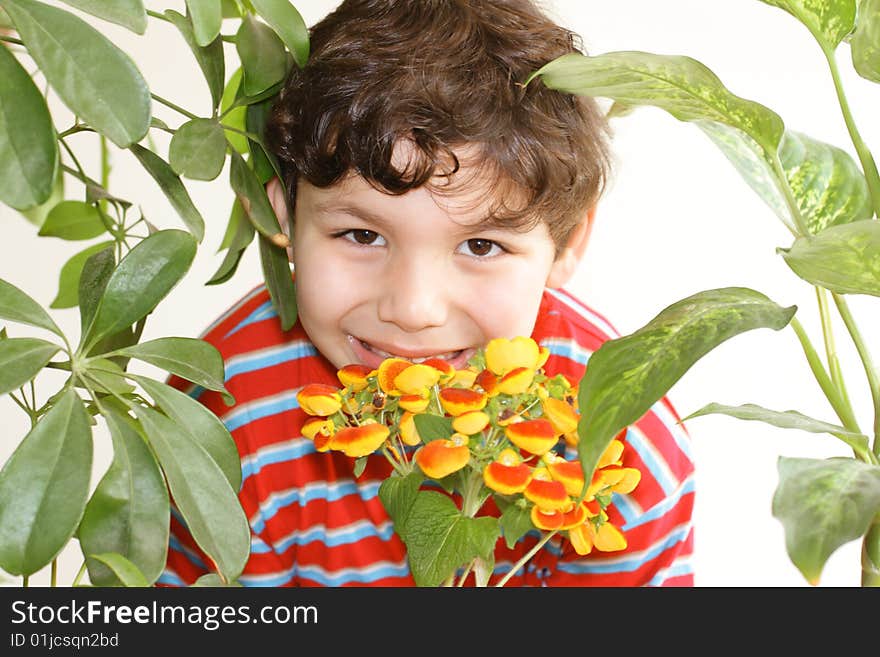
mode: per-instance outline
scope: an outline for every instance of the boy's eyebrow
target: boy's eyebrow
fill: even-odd
[[[354,205],[331,202],[329,203],[316,203],[315,210],[319,213],[341,213],[350,215],[357,218],[365,220],[371,223],[384,225],[388,222],[380,215],[367,208]]]

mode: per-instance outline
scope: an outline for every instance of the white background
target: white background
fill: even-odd
[[[658,109],[642,108],[614,123],[615,175],[599,208],[597,223],[584,262],[568,288],[612,320],[622,334],[636,330],[667,305],[701,290],[727,286],[750,286],[782,305],[798,305],[798,316],[819,348],[821,341],[813,289],[790,272],[774,249],[789,245],[792,237],[697,127],[677,121]],[[660,3],[649,0],[558,0],[544,3],[548,13],[582,36],[588,54],[622,50],[688,55],[709,66],[734,94],[762,103],[780,114],[788,127],[853,152],[821,52],[805,28],[787,13],[756,0],[670,0]],[[833,438],[710,415],[688,422],[697,469],[695,572],[697,586],[809,586],[787,557],[782,526],[770,513],[778,457],[850,456],[846,447]],[[764,328],[732,338],[697,363],[672,389],[669,396],[683,417],[712,401],[727,404],[757,403],[775,410],[795,409],[826,421],[837,421],[813,379],[791,328],[776,333]],[[196,336],[223,310],[259,282],[260,269],[255,245],[248,250],[234,279],[220,286],[204,287],[222,260],[218,250],[232,198],[226,169],[215,182],[185,182],[208,227],[191,272],[151,316],[143,339],[175,335]],[[209,114],[210,97],[193,58],[173,27],[151,19],[144,38],[104,22],[88,19],[134,58],[154,92],[200,115]],[[0,277],[22,288],[47,307],[55,296],[60,265],[87,244],[37,237],[35,227],[1,204]],[[150,221],[161,228],[184,227],[169,204],[129,153],[112,150],[111,191],[137,202]],[[853,73],[846,43],[837,54],[854,116],[867,143],[880,149],[880,88]],[[863,429],[872,426],[871,406],[863,370],[841,325],[835,333],[851,397]],[[859,586],[859,544],[855,540],[831,555],[819,586]],[[5,396],[0,401],[0,462],[4,462],[28,429],[25,415]],[[880,323],[876,301],[867,297],[850,297],[851,307],[870,345]],[[330,0],[300,0],[294,3],[310,25],[338,3]],[[82,561],[74,544],[61,555],[59,583],[69,585]],[[97,430],[94,486],[109,463],[109,440]],[[72,309],[53,312],[53,317],[74,340],[78,339],[78,313]],[[183,118],[157,104],[153,113],[176,127]],[[70,125],[70,114],[55,102],[53,109],[59,131]],[[39,379],[38,397],[44,400],[61,380]],[[70,139],[79,152],[94,143],[94,136],[78,135]],[[151,9],[183,8],[184,2],[146,2]],[[157,149],[167,157],[167,137],[154,131]],[[10,325],[11,336],[32,335],[26,327]],[[31,584],[48,583],[48,569],[32,577]],[[83,164],[95,177],[97,158],[85,157]],[[70,182],[68,197],[81,198],[81,187]],[[162,373],[135,365],[133,370],[162,377]],[[236,53],[227,46],[228,72]],[[17,586],[21,580],[6,578],[4,583]]]

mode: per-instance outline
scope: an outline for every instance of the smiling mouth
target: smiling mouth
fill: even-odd
[[[452,361],[459,357],[464,353],[464,349],[455,350],[441,353],[420,351],[420,352],[401,350],[401,353],[392,353],[381,349],[363,340],[355,338],[362,348],[378,356],[383,359],[392,358],[401,358],[417,364],[422,363],[429,359],[439,359],[447,361]]]

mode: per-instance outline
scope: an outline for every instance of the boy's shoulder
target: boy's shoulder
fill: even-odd
[[[543,295],[533,335],[538,342],[556,339],[566,339],[575,340],[584,348],[592,352],[607,340],[620,337],[620,334],[608,318],[564,288],[546,288]]]

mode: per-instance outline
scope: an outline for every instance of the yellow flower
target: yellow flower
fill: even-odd
[[[453,416],[461,415],[469,411],[482,410],[486,405],[488,398],[486,394],[472,389],[460,388],[444,388],[440,390],[439,397],[441,405],[446,412]]]
[[[310,415],[317,416],[328,416],[333,414],[340,410],[341,406],[341,399],[338,389],[326,384],[310,384],[303,387],[297,394],[297,400],[303,411]]]
[[[550,421],[557,433],[562,434],[567,434],[576,430],[578,425],[579,415],[570,404],[564,401],[550,397],[542,400],[542,405],[543,415]]]
[[[376,451],[385,441],[388,437],[390,432],[388,427],[382,424],[368,421],[359,426],[341,428],[331,437],[329,445],[330,449],[341,451],[346,455],[355,458],[368,455]]]
[[[460,470],[466,466],[470,458],[470,453],[467,436],[456,433],[449,439],[443,439],[433,440],[417,450],[414,457],[422,471],[429,477],[433,479],[440,479]]]
[[[399,431],[402,441],[409,446],[414,446],[420,444],[421,440],[414,422],[414,413],[408,411],[403,414],[399,424]]]
[[[505,434],[512,443],[524,451],[540,456],[551,450],[558,440],[558,436],[549,421],[541,418],[508,424],[505,428]]]
[[[420,413],[426,409],[430,402],[430,398],[426,390],[425,392],[413,394],[404,394],[398,398],[398,405],[406,411],[409,411],[413,413]]]
[[[545,468],[537,468],[523,492],[524,496],[545,512],[566,510],[571,506],[572,502],[562,483],[552,479]]]
[[[454,418],[452,423],[453,429],[457,432],[467,435],[471,435],[479,433],[488,426],[490,419],[488,415],[482,411],[477,410],[466,412]]]
[[[409,367],[403,369],[393,380],[394,387],[403,394],[420,394],[437,384],[442,373],[437,369],[431,366],[423,364],[414,364]]]
[[[366,366],[359,364],[349,364],[337,371],[337,377],[342,384],[355,392],[359,392],[368,386],[367,377],[374,374],[374,370],[372,370]]]
[[[483,475],[484,483],[491,489],[499,493],[509,495],[523,492],[531,479],[533,469],[522,461],[521,457],[513,450],[508,448],[502,451],[498,458],[484,468]]]
[[[501,394],[516,395],[525,393],[531,385],[534,379],[534,370],[524,367],[519,367],[511,370],[502,376],[498,381],[493,394]]]
[[[512,339],[498,338],[491,340],[486,347],[485,352],[487,367],[498,376],[502,376],[517,368],[523,367],[533,371],[537,369],[541,354],[539,347],[533,339],[529,337],[518,336]]]

